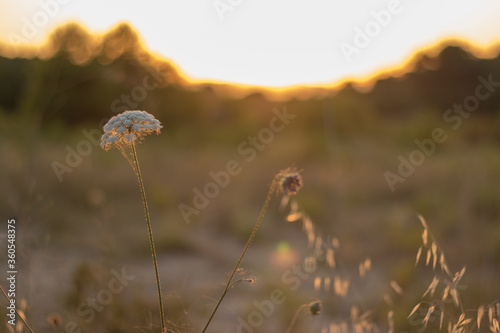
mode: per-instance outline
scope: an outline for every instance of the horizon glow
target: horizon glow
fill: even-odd
[[[326,0],[307,2],[295,0],[266,2],[262,0],[193,0],[189,1],[173,0],[167,3],[123,1],[110,0],[102,2],[95,0],[80,2],[69,0],[26,0],[0,4],[4,16],[0,22],[0,41],[13,44],[33,45],[42,43],[50,32],[60,25],[69,22],[78,22],[94,33],[104,33],[121,22],[128,22],[136,29],[146,48],[156,55],[172,62],[192,82],[217,82],[265,87],[316,86],[332,85],[347,78],[367,78],[385,69],[401,66],[418,51],[450,38],[462,40],[479,47],[488,47],[500,41],[500,22],[497,18],[500,11],[500,3],[494,0],[481,0],[473,2],[466,0],[432,2],[428,0],[384,0],[350,2],[346,0],[334,3]]]

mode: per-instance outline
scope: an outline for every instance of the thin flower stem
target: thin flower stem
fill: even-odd
[[[14,308],[15,311],[18,316],[22,321],[23,323],[26,327],[31,333],[35,333],[34,332],[31,328],[27,323],[23,317],[18,311],[17,308]],[[0,284],[0,289],[7,300],[8,303],[11,304],[9,297],[7,295],[4,290],[2,286]]]
[[[299,314],[302,309],[308,306],[308,304],[303,304],[303,305],[299,307],[295,313],[289,326],[286,333],[290,333],[293,326],[295,322],[298,317]]]
[[[205,333],[221,303],[231,286],[231,282],[245,255],[255,236],[264,216],[272,196],[275,190],[277,183],[280,174],[274,178],[269,190],[268,194],[263,207],[257,221],[249,238],[244,249],[232,271],[232,272],[220,297],[211,315],[202,332]]]
[[[132,144],[133,157],[134,161],[136,174],[138,178],[145,212],[150,245],[154,266],[158,294],[159,304],[159,308],[161,320],[162,333],[167,332],[165,321],[164,311],[162,297],[160,280],[158,267],[153,235],[147,201],[140,169],[136,151],[135,144]]]

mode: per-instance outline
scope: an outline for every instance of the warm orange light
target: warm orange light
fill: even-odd
[[[389,77],[400,77],[413,70],[415,66],[424,55],[430,58],[434,58],[447,46],[458,46],[479,58],[488,58],[498,56],[500,49],[500,44],[479,45],[458,37],[452,36],[425,47],[413,50],[406,60],[392,66],[381,68],[372,73],[365,76],[349,76],[328,84],[311,84],[293,85],[285,87],[276,87],[248,85],[211,79],[203,80],[193,78],[184,73],[174,61],[148,51],[143,41],[135,30],[127,23],[120,23],[104,34],[90,34],[85,26],[74,22],[70,22],[51,31],[42,43],[27,45],[16,45],[0,44],[0,55],[8,57],[21,57],[30,58],[34,57],[47,58],[52,56],[59,50],[66,52],[71,60],[76,64],[83,65],[98,56],[100,61],[105,64],[113,61],[125,52],[129,52],[146,66],[168,69],[168,78],[165,77],[165,82],[178,84],[188,88],[195,89],[209,85],[219,94],[236,98],[242,98],[253,93],[260,93],[270,100],[279,101],[287,100],[291,98],[304,99],[315,97],[323,97],[336,92],[346,85],[351,84],[360,91],[369,91],[377,80]]]

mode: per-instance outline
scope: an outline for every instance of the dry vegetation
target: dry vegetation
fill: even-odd
[[[415,64],[414,71],[403,77],[381,80],[368,92],[359,92],[352,86],[304,100],[273,101],[258,93],[236,98],[221,93],[222,87],[184,87],[175,72],[136,107],[153,113],[164,125],[161,136],[152,136],[139,152],[156,244],[168,329],[172,332],[201,332],[252,230],[275,172],[292,165],[300,169],[305,185],[294,198],[271,196],[268,210],[207,332],[393,332],[500,332],[500,242],[498,177],[500,173],[498,91],[454,132],[443,121],[443,112],[475,89],[478,74],[497,76],[499,59],[476,59],[451,46],[436,57]],[[155,280],[136,178],[117,151],[105,153],[83,133],[103,130],[99,122],[115,114],[109,105],[142,82],[152,58],[136,50],[137,42],[123,26],[101,39],[84,58],[75,57],[79,47],[88,51],[87,36],[75,27],[60,33],[51,59],[0,59],[0,67],[6,77],[0,90],[1,211],[19,220],[19,312],[37,332],[160,332]],[[400,155],[407,157],[415,148],[415,139],[426,139],[435,127],[447,128],[447,140],[392,192],[383,173],[397,169]],[[237,161],[242,170],[187,223],[178,209],[180,204],[192,204],[194,188],[201,189],[212,180],[210,173],[225,170],[231,160]],[[254,146],[255,156],[239,152],[240,145],[248,149],[252,139],[284,108],[295,117],[261,149]],[[106,305],[93,310],[88,300],[97,297],[122,270],[132,277]],[[86,141],[90,148],[60,179],[53,169],[54,162],[66,163],[71,150],[75,151]],[[130,46],[117,53],[107,48],[118,40]],[[21,322],[14,328],[0,321],[1,330],[26,332]],[[422,65],[433,61],[432,72]],[[5,307],[0,307],[0,313],[5,319]]]

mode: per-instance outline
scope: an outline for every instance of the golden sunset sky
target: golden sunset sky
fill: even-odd
[[[400,66],[419,50],[427,48],[445,39],[460,39],[482,48],[500,42],[500,0],[386,0],[382,1],[322,0],[169,0],[165,1],[97,0],[20,0],[1,3],[0,40],[5,43],[20,44],[40,44],[55,27],[66,22],[78,22],[91,31],[101,34],[121,22],[129,22],[138,32],[147,48],[155,54],[172,61],[192,81],[222,82],[269,87],[284,87],[296,85],[328,85],[349,78],[364,78],[382,70]]]

